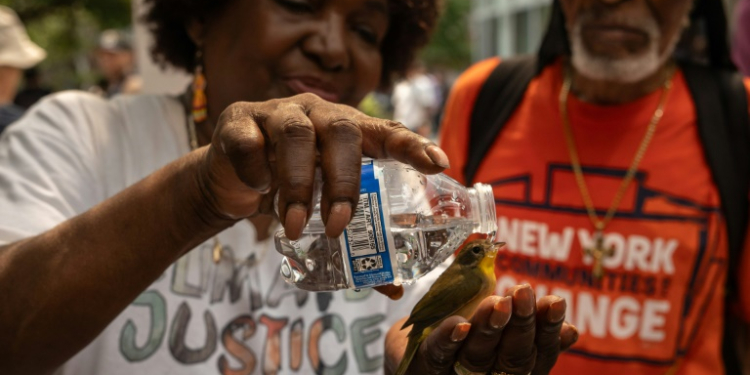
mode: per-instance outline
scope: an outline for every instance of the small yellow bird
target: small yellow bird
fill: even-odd
[[[496,282],[494,270],[494,259],[498,250],[505,243],[494,243],[488,240],[475,240],[467,243],[461,248],[455,260],[434,283],[426,294],[416,305],[401,329],[412,326],[404,356],[395,374],[404,375],[422,341],[445,319],[456,314],[469,320],[482,300],[494,293]]]

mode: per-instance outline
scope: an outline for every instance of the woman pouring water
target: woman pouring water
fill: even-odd
[[[437,16],[436,0],[237,0],[207,1],[150,0],[146,20],[155,39],[153,54],[157,61],[191,72],[195,81],[183,96],[121,96],[108,101],[80,92],[58,93],[39,104],[0,138],[0,371],[4,374],[314,373],[369,373],[401,359],[405,337],[383,334],[410,310],[422,293],[411,289],[401,301],[392,302],[378,293],[311,294],[289,288],[278,275],[279,257],[267,235],[279,222],[292,240],[299,236],[310,214],[314,170],[318,162],[324,177],[322,214],[327,236],[339,236],[350,219],[357,200],[361,157],[394,158],[426,173],[439,173],[450,164],[440,148],[391,121],[368,117],[353,109],[365,95],[405,71],[418,47],[424,45]],[[450,373],[461,354],[463,367],[478,369],[485,358],[518,365],[519,372],[552,367],[562,340],[570,344],[571,330],[560,321],[537,320],[534,293],[520,292],[507,315],[525,328],[504,333],[487,323],[449,320],[429,338],[415,358],[415,373]],[[481,341],[500,339],[524,350],[503,353]],[[396,299],[403,291],[391,286],[380,291]],[[459,350],[466,345],[477,348],[469,358]],[[536,352],[541,339],[555,350]],[[539,312],[550,310],[549,300],[541,299]],[[279,193],[278,217],[274,217],[273,198]],[[500,301],[489,299],[485,311],[490,312]]]

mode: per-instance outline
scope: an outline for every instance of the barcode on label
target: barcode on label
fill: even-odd
[[[377,256],[359,258],[353,260],[353,270],[358,273],[361,272],[374,271],[379,270],[383,268],[382,257],[375,255]]]
[[[368,194],[361,194],[354,216],[347,229],[347,238],[351,256],[354,257],[376,254],[377,252],[374,235],[372,211]]]
[[[381,253],[386,251],[384,238],[383,234],[382,221],[380,213],[380,209],[378,201],[378,193],[370,193],[370,197],[372,204],[373,221],[375,226],[375,233],[377,237],[377,245],[378,247],[377,252]]]

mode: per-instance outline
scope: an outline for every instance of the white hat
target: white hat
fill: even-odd
[[[4,6],[0,6],[0,66],[8,66],[20,69],[27,69],[33,67],[46,58],[46,52],[40,47],[30,40],[22,23],[15,12],[11,9]]]

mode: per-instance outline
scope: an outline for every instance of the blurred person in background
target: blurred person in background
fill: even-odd
[[[51,89],[44,86],[43,87],[41,73],[38,68],[31,68],[24,71],[23,76],[23,88],[19,90],[14,100],[15,104],[25,109],[29,108],[43,97],[52,93]]]
[[[750,247],[747,243],[750,154],[748,92],[749,85],[731,63],[727,40],[727,22],[721,0],[555,0],[549,28],[538,55],[506,60],[493,58],[474,65],[457,82],[447,105],[440,143],[452,161],[448,174],[465,183],[484,182],[493,184],[499,223],[498,240],[509,243],[497,255],[498,293],[519,282],[530,282],[538,293],[564,296],[568,302],[568,318],[580,331],[580,339],[574,349],[561,355],[553,374],[740,374],[740,359],[748,359],[748,348],[734,340],[750,316]],[[679,52],[691,61],[676,61],[674,52],[680,38],[699,35],[685,30],[689,27],[701,30],[703,41],[688,40],[682,45],[708,53],[705,57]]]
[[[397,83],[394,88],[391,98],[394,110],[393,119],[403,124],[409,129],[425,137],[429,137],[432,135],[434,115],[438,109],[440,102],[438,96],[438,88],[434,81],[427,73],[423,63],[417,61],[410,69],[405,78]]]
[[[452,85],[450,77],[450,71],[446,69],[439,69],[432,72],[430,76],[433,80],[436,92],[436,96],[438,104],[437,109],[434,114],[432,122],[433,124],[432,134],[437,135],[439,134],[445,107]]]
[[[22,23],[15,12],[8,7],[0,6],[0,134],[9,125],[22,116],[25,109],[13,103],[15,97],[20,84],[24,69],[32,68],[46,58],[46,52],[30,40]]]
[[[98,46],[95,52],[95,64],[98,71],[103,77],[97,86],[92,87],[90,91],[108,98],[118,94],[135,94],[141,91],[142,81],[135,71],[135,59],[132,46],[130,34],[124,31],[110,29],[102,32],[100,36]]]
[[[360,195],[361,157],[398,159],[425,173],[441,173],[449,164],[444,152],[433,143],[392,121],[369,117],[354,109],[368,93],[404,74],[419,48],[425,44],[438,16],[438,0],[215,1],[149,0],[146,21],[155,41],[151,52],[157,61],[194,73],[194,83],[181,95],[121,95],[108,100],[85,92],[63,92],[46,97],[0,140],[0,374],[100,374],[317,373],[358,374],[393,369],[402,358],[407,340],[399,325],[439,272],[427,276],[406,293],[398,286],[377,288],[398,303],[370,290],[315,294],[289,287],[280,275],[281,255],[275,251],[272,233],[282,227],[289,239],[298,239],[312,212],[314,173],[319,165],[324,179],[320,209],[328,237],[339,237],[352,218]],[[411,364],[412,374],[449,374],[459,364],[501,373],[546,375],[561,351],[575,342],[575,329],[564,323],[565,300],[551,296],[538,299],[527,285],[506,298],[491,296],[484,300],[474,318],[449,317],[428,335]],[[384,335],[393,326],[397,334]]]
[[[733,58],[742,73],[746,76],[750,76],[750,0],[740,0],[736,5],[734,14],[735,16],[735,29],[733,37]]]

